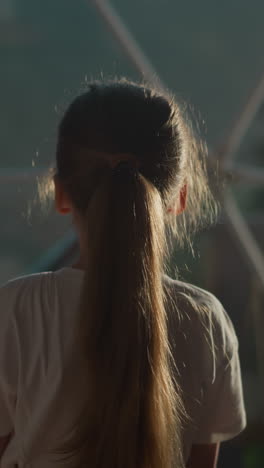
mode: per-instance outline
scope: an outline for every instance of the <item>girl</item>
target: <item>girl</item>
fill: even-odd
[[[61,214],[71,213],[79,237],[80,259],[76,265],[56,271],[19,278],[8,283],[0,289],[0,431],[2,447],[1,468],[15,467],[50,468],[60,466],[102,468],[212,468],[216,466],[219,443],[236,435],[246,426],[241,382],[237,339],[231,322],[217,299],[209,293],[194,286],[171,279],[165,274],[169,240],[182,241],[212,209],[212,199],[208,188],[204,163],[192,133],[174,100],[142,85],[121,80],[112,82],[90,84],[88,90],[71,104],[60,124],[56,156],[57,166],[54,179],[56,208]]]

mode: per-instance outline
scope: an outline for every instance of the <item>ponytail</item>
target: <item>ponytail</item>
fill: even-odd
[[[78,341],[85,356],[86,394],[86,407],[76,425],[78,429],[68,446],[64,446],[64,451],[75,450],[80,458],[78,466],[96,468],[178,468],[182,466],[179,413],[180,401],[172,375],[165,306],[165,297],[162,280],[166,249],[165,232],[162,201],[158,190],[139,173],[126,170],[112,172],[95,191],[86,211],[87,264],[82,289],[80,312],[78,320]]]

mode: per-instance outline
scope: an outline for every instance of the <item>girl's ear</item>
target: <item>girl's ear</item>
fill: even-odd
[[[72,210],[72,204],[67,194],[64,189],[62,184],[56,175],[55,177],[54,175],[53,183],[54,181],[55,195],[55,207],[57,212],[61,214],[69,214]]]
[[[172,213],[176,215],[178,215],[180,214],[185,210],[187,202],[187,184],[183,184],[185,185],[181,188],[180,193],[179,199],[176,206],[174,208],[170,208],[168,209],[168,213]]]

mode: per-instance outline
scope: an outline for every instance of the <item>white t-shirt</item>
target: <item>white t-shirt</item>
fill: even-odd
[[[64,372],[72,349],[73,331],[84,272],[68,267],[55,272],[36,274],[15,279],[0,288],[0,437],[14,433],[1,461],[1,468],[21,467],[42,468],[54,468],[56,464],[48,452],[72,425],[76,413],[82,404],[82,373],[77,364],[71,367],[71,379],[65,378]],[[178,382],[181,386],[185,407],[190,419],[184,425],[183,435],[185,460],[187,461],[192,444],[224,441],[237,435],[246,426],[238,352],[238,342],[231,322],[220,303],[212,294],[193,286],[164,277],[172,302],[169,308],[169,333],[178,372]]]

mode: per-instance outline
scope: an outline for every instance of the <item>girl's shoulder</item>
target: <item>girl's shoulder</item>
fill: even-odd
[[[213,366],[226,367],[238,350],[238,339],[232,321],[220,301],[210,292],[194,285],[173,279],[165,275],[164,280],[166,295],[169,304],[168,311],[168,319],[169,327],[172,331],[177,330],[177,334],[181,333],[185,336],[187,341],[191,344],[195,352],[203,350],[208,357],[208,349],[213,359]],[[204,357],[201,351],[200,356]]]
[[[19,276],[9,280],[0,286],[0,300],[2,301],[5,299],[13,299],[17,296],[30,291],[30,290],[34,290],[39,284],[39,286],[48,280],[53,273],[54,272],[49,271],[47,272],[36,273],[32,274]]]
[[[50,304],[58,295],[62,291],[66,302],[73,294],[75,289],[77,290],[82,281],[82,272],[74,269],[65,267],[55,271],[48,271],[20,276],[10,280],[0,286],[0,320],[3,320],[3,315],[12,315],[24,319],[29,312],[29,315],[33,306],[35,312],[42,306],[47,309]]]
[[[47,288],[58,280],[62,279],[63,281],[68,279],[69,277],[71,281],[75,277],[81,277],[81,274],[78,275],[78,271],[73,269],[69,267],[65,267],[55,271],[47,271],[35,273],[24,275],[19,276],[9,280],[0,286],[0,298],[6,296],[10,297],[10,293],[14,295],[23,293],[38,292],[38,288]]]

